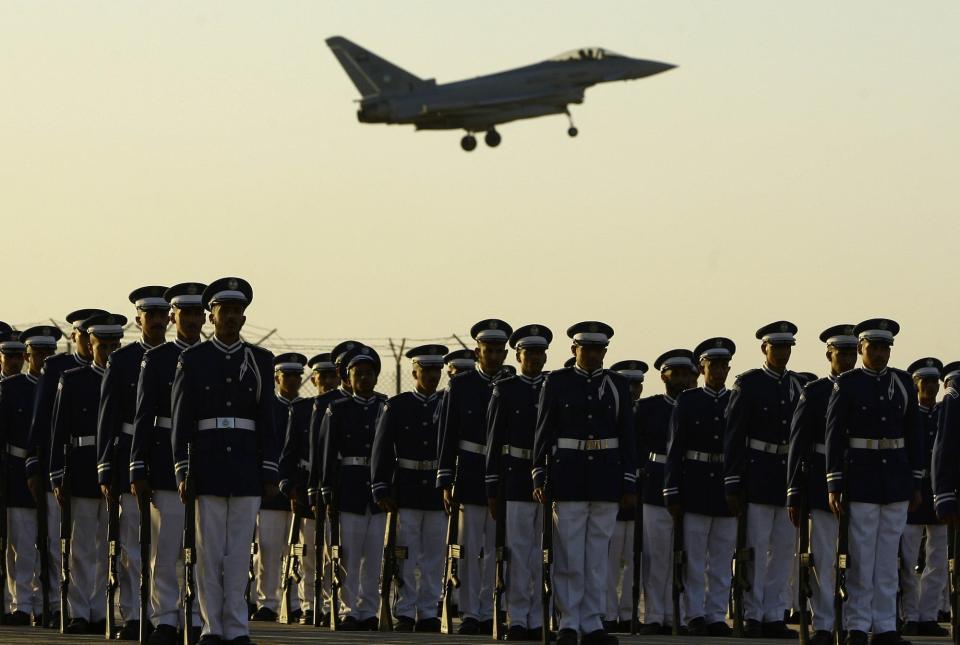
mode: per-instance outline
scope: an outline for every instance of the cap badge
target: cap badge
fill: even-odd
[[[498,329],[498,322],[494,320],[491,320],[488,325],[489,329],[494,330]]]
[[[189,284],[187,288],[187,294],[190,295],[196,295],[198,290],[197,285],[193,284]]]
[[[931,367],[935,364],[934,363],[933,359],[927,359],[926,361],[926,365],[927,367]]]
[[[714,345],[715,343],[715,347],[719,348],[723,347],[723,340],[721,339],[716,339]]]
[[[847,336],[853,335],[855,334],[855,330],[854,326],[853,326],[848,325],[844,327],[844,335],[849,335]]]
[[[596,333],[599,331],[599,327],[597,323],[593,322],[595,323],[590,323],[589,327],[589,331],[592,333]]]
[[[782,322],[779,327],[780,331],[783,332],[788,332],[789,328],[789,327],[788,323],[784,322]]]
[[[234,278],[230,278],[228,282],[228,288],[231,290],[236,290],[238,286],[238,281]]]
[[[887,330],[889,325],[887,321],[883,320],[879,322],[878,327],[881,330]]]
[[[531,326],[530,331],[531,335],[538,335],[540,330],[538,326]]]
[[[108,316],[105,321],[107,325],[111,325],[115,324],[115,320],[113,316]]]

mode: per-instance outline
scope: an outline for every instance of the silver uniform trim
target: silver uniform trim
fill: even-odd
[[[198,431],[218,429],[231,429],[256,430],[256,422],[250,419],[229,417],[206,418],[198,421],[197,426]]]
[[[134,424],[123,422],[121,428],[121,432],[126,435],[133,436],[134,434]]]
[[[889,439],[874,439],[851,437],[849,440],[849,447],[857,449],[877,450],[892,449],[897,449],[904,448],[905,443],[903,438]]]
[[[157,428],[163,428],[168,429],[172,428],[172,419],[169,417],[158,417],[160,416],[154,418],[154,426]]]
[[[419,471],[426,471],[435,470],[439,464],[438,460],[417,460],[401,458],[397,458],[397,466],[403,469]]]
[[[346,457],[341,457],[340,460],[341,465],[346,466],[369,466],[369,457],[353,456],[348,456]]]
[[[532,449],[526,449],[508,445],[504,445],[502,448],[502,455],[508,455],[517,459],[532,460],[533,454]]]
[[[748,447],[754,450],[770,454],[781,455],[786,455],[789,451],[789,446],[761,441],[756,439],[748,439]]]
[[[460,440],[458,445],[459,449],[463,451],[482,455],[486,455],[486,446],[483,444],[465,440]]]
[[[10,445],[8,444],[6,447],[6,452],[10,455],[22,459],[26,459],[28,455],[27,449],[16,446]]]
[[[580,450],[593,450],[614,449],[619,448],[619,441],[617,438],[605,439],[590,439],[584,440],[568,438],[559,438],[557,441],[557,448],[561,449]]]
[[[85,447],[94,447],[96,444],[96,435],[87,435],[89,436],[71,437],[70,442],[73,448]]]
[[[660,464],[666,464],[666,454],[659,454],[651,451],[648,455],[648,461]]]
[[[691,450],[687,450],[684,457],[688,460],[697,461],[705,463],[722,463],[724,457],[723,453],[711,453]]]

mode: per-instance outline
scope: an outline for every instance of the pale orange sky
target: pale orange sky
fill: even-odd
[[[344,2],[6,2],[0,5],[0,124],[0,205],[5,231],[2,255],[7,270],[0,319],[18,323],[58,317],[79,306],[102,306],[128,313],[127,292],[143,284],[244,275],[257,291],[250,322],[299,338],[440,337],[488,316],[550,325],[558,336],[577,319],[605,319],[617,329],[609,357],[652,360],[663,350],[726,334],[740,344],[734,372],[760,364],[753,332],[764,323],[787,317],[801,326],[793,368],[824,372],[819,332],[828,325],[884,315],[904,325],[892,361],[902,366],[923,355],[958,360],[955,260],[960,98],[960,7],[957,3],[706,1],[543,2],[443,3]],[[594,45],[679,66],[653,79],[593,87],[573,113],[581,136],[569,140],[563,116],[503,125],[501,147],[462,153],[457,132],[415,133],[409,127],[361,125],[355,119],[357,93],[323,41],[339,33],[418,75],[445,82],[535,62],[571,48]],[[549,361],[553,367],[568,355],[562,338]]]

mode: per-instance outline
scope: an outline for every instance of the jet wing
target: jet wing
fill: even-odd
[[[434,99],[428,98],[415,104],[411,103],[403,106],[401,117],[411,117],[480,111],[487,112],[497,109],[507,109],[534,104],[564,105],[571,103],[582,103],[585,91],[581,88],[572,88],[561,91],[551,92],[540,91],[478,98],[456,97],[438,97]]]

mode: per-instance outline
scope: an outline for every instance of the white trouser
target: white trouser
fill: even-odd
[[[748,547],[753,549],[752,584],[750,590],[744,593],[744,618],[763,622],[782,621],[786,607],[785,597],[794,556],[795,529],[790,521],[785,507],[749,503],[747,507],[747,529],[746,542]]]
[[[184,585],[184,568],[182,542],[184,523],[184,507],[177,492],[161,490],[156,490],[152,493],[151,516],[151,618],[154,625],[163,624],[176,627],[182,622],[180,615],[182,592]],[[200,626],[200,616],[198,603],[194,602],[193,626]]]
[[[140,602],[139,592],[141,565],[139,534],[139,509],[135,495],[127,493],[120,496],[119,534],[121,550],[119,578],[120,604],[121,611],[125,620],[139,620]]]
[[[60,510],[55,495],[51,492],[46,492],[47,504],[47,533],[49,561],[48,571],[49,589],[49,597],[51,612],[60,611],[60,588],[61,566],[60,543]]]
[[[606,609],[604,613],[604,621],[630,620],[632,616],[632,605],[633,547],[634,521],[616,521],[608,552],[608,572],[606,588]]]
[[[586,634],[602,629],[602,619],[604,611],[606,585],[608,574],[608,551],[611,537],[615,528],[618,505],[614,502],[594,502],[566,501],[556,503],[554,509],[556,553],[553,575],[555,591],[554,598],[560,617],[560,628],[576,630]]]
[[[907,524],[901,539],[901,565],[900,578],[902,585],[901,607],[904,621],[936,621],[944,587],[947,582],[947,525],[915,525]],[[915,568],[918,558],[921,540],[924,530],[926,530],[925,566],[921,574],[916,573]]]
[[[458,570],[461,582],[461,591],[459,595],[459,608],[464,618],[472,618],[478,620],[487,620],[492,618],[492,604],[493,580],[495,569],[495,524],[486,506],[463,504],[460,517],[459,530],[460,543],[463,549],[463,557],[460,561]]]
[[[379,577],[385,530],[385,514],[379,513],[374,515],[368,511],[363,515],[344,512],[340,514],[341,562],[344,572],[340,595],[341,617],[349,615],[360,621],[377,616],[379,605]]]
[[[314,609],[326,613],[330,613],[330,556],[329,552],[330,536],[330,525],[327,517],[323,517],[323,533],[322,544],[318,547],[316,543],[316,529],[315,520],[304,521],[305,554],[303,563],[304,575],[299,587],[304,609]],[[314,590],[318,554],[320,555],[321,593],[321,606],[316,606]],[[324,513],[322,507],[320,512]]]
[[[8,545],[6,556],[7,576],[6,584],[10,599],[9,612],[21,611],[30,614],[40,614],[41,602],[39,584],[39,559],[36,547],[37,527],[36,509],[11,507],[7,509]]]
[[[684,614],[689,621],[702,616],[708,624],[724,621],[732,576],[731,561],[736,546],[736,517],[715,517],[685,512],[683,541],[686,554],[686,563],[684,569]]]
[[[304,612],[312,610],[314,606],[314,580],[316,569],[316,549],[314,544],[315,526],[315,521],[305,518],[301,524],[300,542],[303,546],[300,568],[302,577],[297,589],[300,606]],[[295,602],[290,606],[296,606]]]
[[[519,626],[529,629],[536,629],[542,627],[542,608],[540,602],[542,571],[542,554],[541,543],[543,516],[542,505],[535,502],[506,501],[506,540],[508,556],[507,571],[507,603],[510,626]]]
[[[897,556],[900,538],[906,522],[907,501],[884,505],[853,502],[849,504],[849,546],[850,560],[847,574],[849,598],[846,604],[846,625],[848,629],[878,634],[896,630],[896,597],[898,586]]]
[[[811,508],[810,550],[812,555],[814,574],[811,580],[811,596],[810,603],[813,615],[812,622],[813,628],[818,631],[832,631],[834,618],[835,570],[836,550],[838,534],[838,519],[830,512]]]
[[[107,510],[106,501],[102,498],[73,497],[71,501],[71,515],[72,519],[70,565],[70,581],[68,593],[69,617],[73,619],[83,619],[93,622],[102,620],[106,617],[107,555]]]
[[[198,495],[196,508],[197,528],[197,593],[203,624],[203,634],[218,635],[225,641],[249,634],[247,604],[244,597],[249,569],[250,545],[255,528],[261,498],[252,496],[226,497]]]
[[[254,564],[256,597],[251,599],[259,608],[264,607],[274,612],[279,610],[280,591],[282,580],[281,563],[287,547],[289,524],[291,513],[287,511],[261,509],[258,516],[256,541],[258,545],[257,553],[254,557]]]
[[[435,618],[440,595],[445,549],[446,514],[441,510],[429,511],[404,508],[398,512],[397,546],[407,547],[408,559],[400,563],[403,586],[396,589],[395,615],[421,620]],[[419,578],[414,574],[419,569]]]
[[[673,531],[673,518],[665,507],[643,504],[643,523],[642,566],[644,601],[644,622],[665,625],[673,625],[672,593]]]

